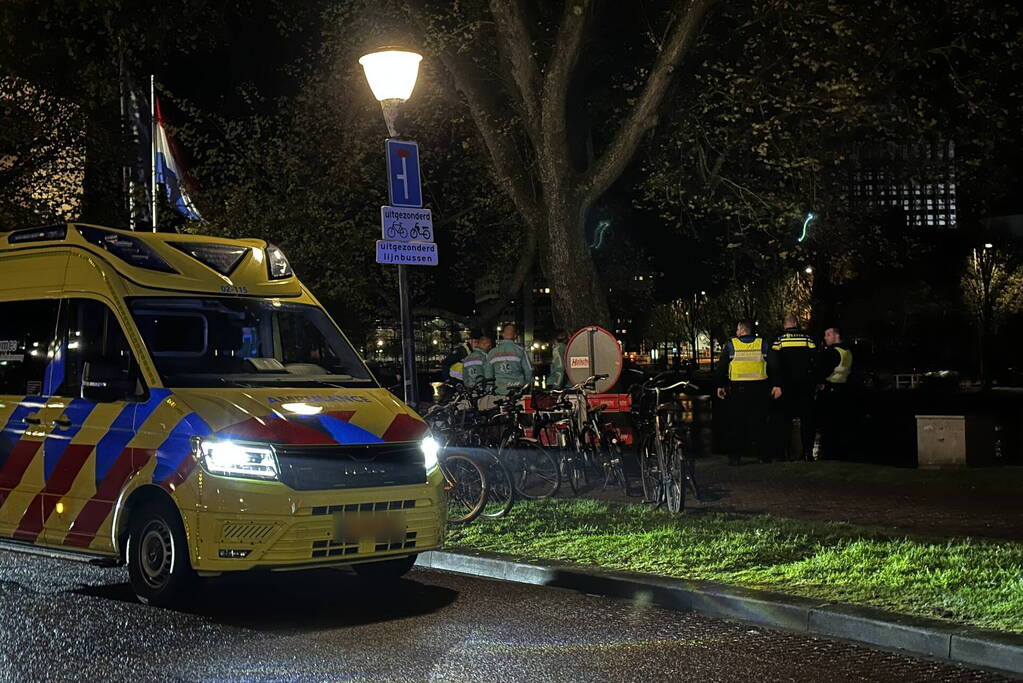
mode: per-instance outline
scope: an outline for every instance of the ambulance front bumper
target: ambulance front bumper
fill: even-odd
[[[279,482],[264,482],[216,476],[201,471],[199,483],[200,504],[194,512],[185,516],[191,542],[193,567],[202,574],[263,568],[285,570],[357,563],[403,556],[438,548],[443,541],[446,528],[446,503],[441,472],[435,468],[424,484],[318,491],[295,491]]]

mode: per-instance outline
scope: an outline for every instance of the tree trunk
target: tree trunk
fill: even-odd
[[[587,325],[609,326],[610,320],[606,292],[597,273],[591,253],[585,239],[585,208],[581,202],[563,196],[550,198],[545,213],[547,242],[544,246],[544,269],[550,282],[555,324],[570,333]]]

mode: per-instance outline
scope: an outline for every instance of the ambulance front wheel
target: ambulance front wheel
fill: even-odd
[[[187,542],[183,525],[176,509],[166,501],[148,502],[131,517],[127,549],[127,561],[131,586],[139,600],[143,603],[157,606],[167,606],[180,601],[191,591],[196,581],[196,575],[190,564]]]

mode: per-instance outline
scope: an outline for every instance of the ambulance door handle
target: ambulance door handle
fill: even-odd
[[[68,417],[62,416],[52,421],[51,426],[58,426],[62,428],[69,428],[72,426],[72,422]]]
[[[32,424],[37,425],[41,424],[41,420],[38,416],[38,412],[33,414],[27,415],[23,418],[23,422],[27,424]]]

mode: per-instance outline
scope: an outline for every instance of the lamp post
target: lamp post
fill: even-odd
[[[422,56],[417,53],[390,47],[386,47],[364,55],[359,59],[373,95],[380,103],[390,138],[397,138],[396,121],[402,104],[410,97],[415,85]],[[417,379],[415,365],[415,347],[411,308],[409,279],[407,265],[398,265],[399,299],[402,329],[404,400],[413,407],[418,402]]]

